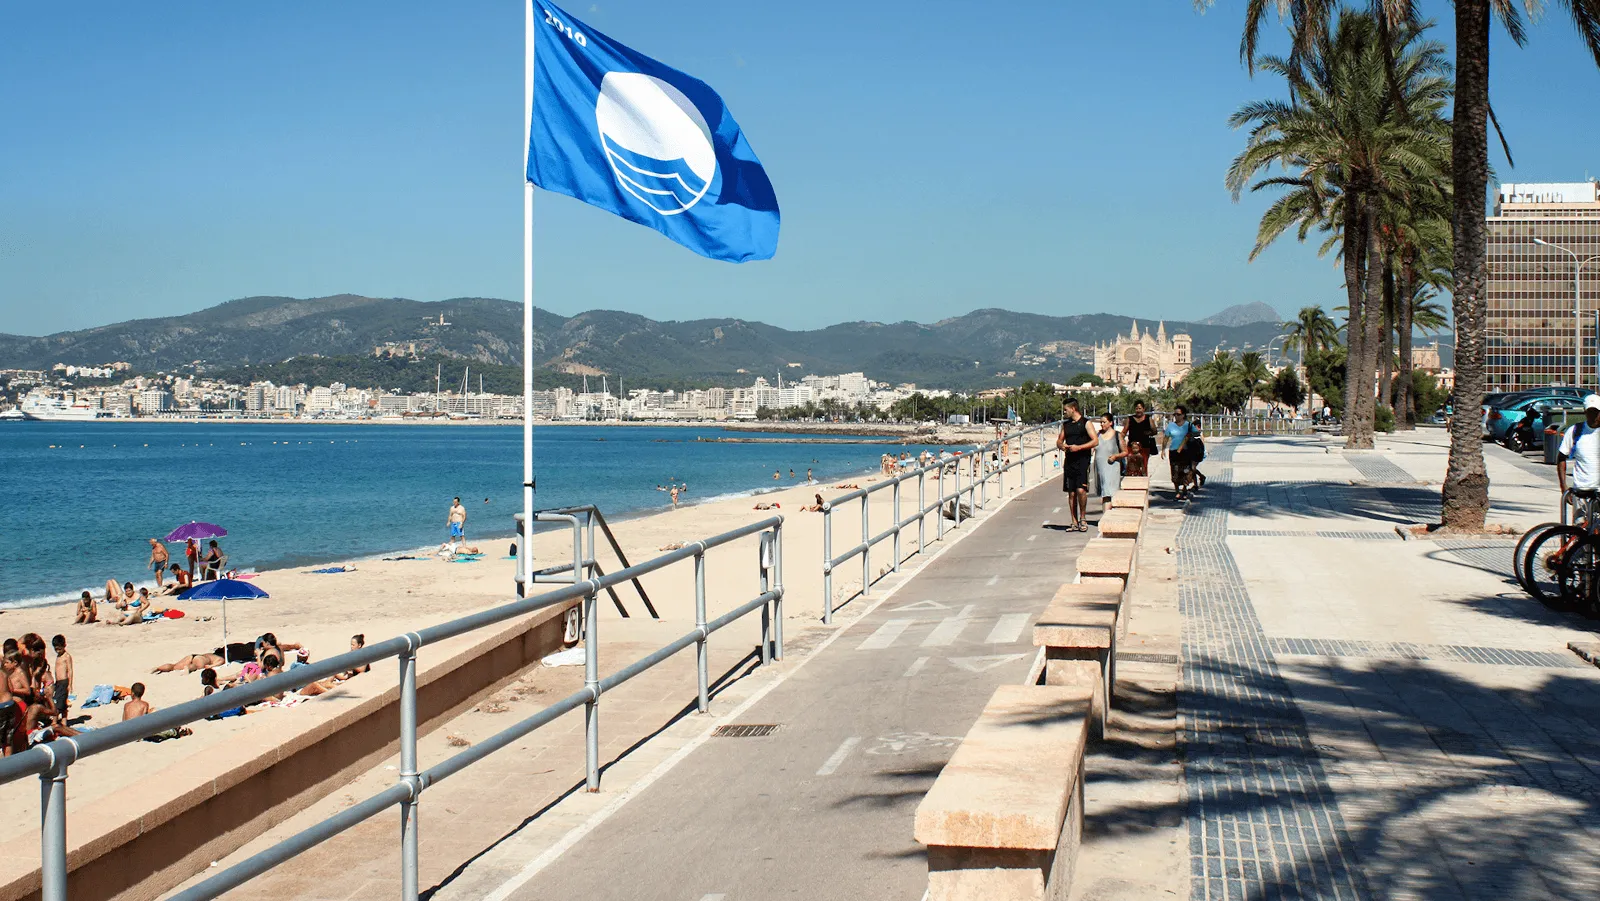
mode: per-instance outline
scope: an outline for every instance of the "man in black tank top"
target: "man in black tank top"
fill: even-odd
[[[1089,468],[1098,440],[1089,422],[1082,414],[1076,398],[1067,398],[1063,406],[1063,425],[1056,447],[1064,452],[1063,469],[1063,491],[1069,493],[1069,507],[1072,517],[1072,531],[1088,531],[1085,519]]]

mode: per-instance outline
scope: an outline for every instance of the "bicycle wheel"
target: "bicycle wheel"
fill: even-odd
[[[1567,599],[1570,592],[1565,586],[1572,578],[1571,551],[1582,543],[1587,533],[1580,527],[1569,525],[1560,525],[1545,530],[1530,541],[1524,552],[1522,571],[1526,573],[1528,593],[1546,606],[1558,610],[1572,609]]]
[[[1558,579],[1562,589],[1562,600],[1568,609],[1575,610],[1592,619],[1597,615],[1597,606],[1600,602],[1600,543],[1594,535],[1585,534],[1566,552],[1562,576]]]
[[[1548,530],[1559,527],[1559,523],[1540,523],[1527,530],[1519,540],[1513,552],[1513,564],[1514,576],[1519,586],[1532,596],[1534,592],[1527,565],[1529,561],[1526,552],[1531,543]]]

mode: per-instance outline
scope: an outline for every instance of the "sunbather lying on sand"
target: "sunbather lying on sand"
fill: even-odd
[[[225,650],[219,647],[208,653],[191,654],[172,663],[160,665],[152,669],[151,673],[163,673],[181,670],[187,673],[192,673],[210,667],[218,667],[226,664]]]

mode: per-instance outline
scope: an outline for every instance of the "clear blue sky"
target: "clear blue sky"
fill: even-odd
[[[771,174],[784,212],[777,259],[738,266],[702,260],[650,231],[564,198],[541,193],[536,204],[536,303],[563,314],[604,307],[675,319],[733,315],[798,328],[856,319],[931,321],[988,305],[1053,314],[1111,311],[1147,319],[1201,317],[1233,303],[1264,300],[1286,314],[1306,303],[1338,304],[1338,273],[1311,248],[1288,243],[1245,262],[1263,199],[1230,202],[1222,173],[1244,139],[1223,123],[1241,101],[1282,92],[1277,82],[1248,78],[1237,60],[1241,0],[1224,0],[1203,16],[1186,0],[970,4],[936,0],[775,2],[603,0],[566,5],[591,27],[703,79],[722,93]],[[153,4],[63,2],[0,5],[0,332],[35,334],[194,310],[250,294],[313,296],[344,292],[434,300],[457,296],[520,297],[522,10],[519,0],[229,3],[180,0]],[[1561,182],[1600,173],[1600,122],[1589,112],[1600,78],[1557,4],[1524,50],[1497,36],[1492,96],[1518,159],[1514,172],[1493,154],[1504,180]],[[1430,0],[1421,6],[1448,26],[1449,4]]]

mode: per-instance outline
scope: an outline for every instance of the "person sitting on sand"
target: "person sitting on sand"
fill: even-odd
[[[116,579],[112,578],[108,578],[106,582],[104,596],[104,602],[115,605],[122,601],[123,597],[122,589]]]
[[[76,607],[73,624],[87,624],[96,622],[98,617],[98,605],[91,593],[86,589],[81,595]]]
[[[142,699],[146,688],[143,684],[135,682],[130,689],[131,697],[123,706],[123,714],[122,721],[126,721],[153,713],[157,709]],[[158,741],[174,738],[179,738],[193,734],[192,729],[185,727],[177,727],[147,736],[146,741]]]
[[[814,494],[814,504],[801,507],[801,512],[822,512],[823,508],[823,500],[820,493]]]
[[[303,646],[297,643],[287,642],[279,642],[274,633],[268,632],[258,638],[256,644],[256,654],[257,660],[265,670],[265,660],[268,655],[275,656],[281,661],[287,656],[285,652],[302,650]]]
[[[760,511],[765,510],[781,509],[781,504],[776,502],[771,503],[758,503],[754,505],[752,509]]]
[[[350,649],[352,652],[364,648],[365,642],[365,638],[363,633],[358,633],[352,636],[350,643]],[[366,664],[346,672],[345,675],[348,678],[370,671],[370,664]]]
[[[154,674],[172,672],[180,670],[190,673],[210,667],[224,666],[227,662],[224,648],[218,647],[212,652],[187,655],[172,663],[159,665],[150,671]]]
[[[170,572],[174,581],[165,589],[164,593],[170,595],[177,595],[193,586],[193,580],[182,566],[175,563],[170,566]]]
[[[50,742],[59,738],[71,738],[80,735],[78,731],[65,724],[64,719],[49,705],[37,703],[30,706],[26,712],[23,727],[29,747]]]
[[[143,700],[146,686],[141,682],[136,682],[130,687],[131,696],[129,700],[124,703],[122,721],[126,721],[151,713],[155,709],[147,702]]]

